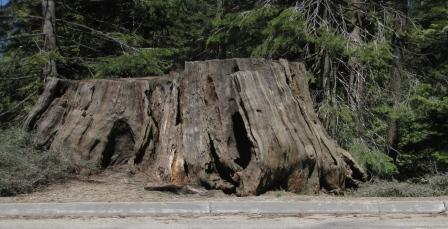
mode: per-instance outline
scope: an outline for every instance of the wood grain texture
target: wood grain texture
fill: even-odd
[[[219,189],[239,195],[255,195],[271,190],[282,189],[298,193],[315,194],[321,190],[336,191],[365,179],[365,173],[347,152],[341,148],[328,135],[314,112],[304,65],[300,63],[290,63],[286,60],[274,61],[262,59],[228,59],[186,63],[184,72],[163,76],[132,79],[72,81],[52,78],[25,123],[25,127],[38,133],[40,144],[50,149],[68,154],[78,163],[92,162],[104,169],[110,166],[128,164],[130,170],[147,174],[150,182],[180,185],[200,185],[210,189]]]

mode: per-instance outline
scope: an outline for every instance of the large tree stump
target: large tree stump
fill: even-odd
[[[131,79],[71,81],[53,78],[48,83],[42,95],[26,121],[25,126],[28,130],[35,130],[41,144],[49,149],[69,154],[76,163],[92,162],[104,169],[111,166],[125,164],[146,174],[152,182],[166,182],[176,185],[201,185],[211,189],[219,189],[239,195],[251,195],[282,188],[286,190],[301,193],[318,193],[320,189],[331,190],[343,189],[346,185],[365,178],[365,174],[348,153],[339,147],[327,134],[314,111],[308,88],[305,67],[300,63],[289,63],[285,60],[271,61],[260,59],[230,59],[186,63],[184,72],[164,76]]]

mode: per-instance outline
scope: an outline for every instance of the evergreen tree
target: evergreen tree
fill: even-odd
[[[447,171],[448,160],[447,137],[448,101],[447,97],[448,51],[448,3],[443,0],[371,1],[351,0],[279,0],[269,1],[247,0],[121,0],[99,1],[77,0],[17,0],[1,10],[0,33],[0,125],[13,125],[23,119],[42,89],[46,77],[58,77],[70,79],[132,77],[160,75],[176,68],[182,68],[184,61],[217,58],[248,57],[283,58],[305,62],[310,72],[309,78],[317,110],[329,133],[348,149],[375,175],[382,177],[402,177]]]

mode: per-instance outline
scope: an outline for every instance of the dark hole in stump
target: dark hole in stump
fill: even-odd
[[[287,170],[283,169],[279,169],[281,170],[277,170],[271,171],[271,174],[266,174],[266,175],[263,179],[264,186],[258,187],[260,188],[256,191],[256,195],[260,195],[265,193],[269,191],[276,191],[287,190],[288,188],[288,177],[291,172]],[[275,177],[275,179],[271,178]]]
[[[125,164],[132,157],[134,149],[134,143],[135,143],[131,128],[129,126],[124,120],[119,120],[115,122],[113,127],[108,137],[108,141],[106,145],[105,149],[102,154],[101,168],[105,169],[111,165],[116,165]]]
[[[252,153],[252,151],[254,147],[251,141],[248,136],[248,133],[245,126],[244,122],[240,113],[235,113],[232,115],[233,129],[234,135],[236,142],[236,146],[239,154],[239,158],[238,158],[234,161],[243,168],[247,167],[251,159]]]

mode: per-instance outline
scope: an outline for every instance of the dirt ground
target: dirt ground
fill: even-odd
[[[323,194],[316,196],[309,196],[299,195],[282,191],[273,191],[259,196],[249,197],[237,197],[233,195],[227,195],[220,191],[216,190],[209,190],[205,195],[189,194],[179,195],[167,192],[147,191],[143,188],[147,185],[147,178],[143,175],[132,175],[126,172],[107,170],[100,174],[87,177],[79,177],[71,179],[64,183],[56,184],[41,189],[33,193],[20,195],[13,197],[0,197],[0,203],[29,202],[129,202],[137,202],[144,201],[148,202],[167,201],[173,202],[178,201],[220,200],[233,201],[238,201],[244,198],[244,200],[263,201],[290,200],[304,201],[321,200],[353,200],[355,197],[345,196],[338,196]],[[412,200],[415,198],[357,198],[355,199],[382,200],[392,200],[396,199],[405,200]],[[447,197],[429,197],[427,198],[418,198],[419,201],[424,200],[438,200],[447,199]]]

